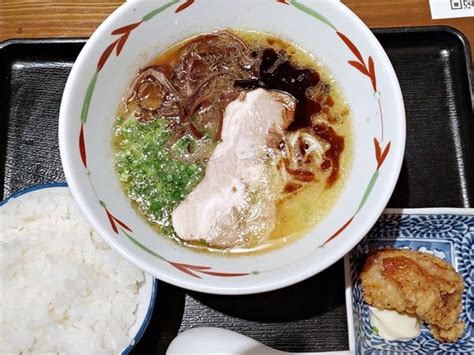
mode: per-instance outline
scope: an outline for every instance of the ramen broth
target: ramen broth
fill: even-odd
[[[299,47],[269,34],[258,32],[233,30],[191,38],[175,45],[159,55],[146,67],[139,71],[120,105],[115,123],[113,144],[116,170],[126,195],[139,213],[162,234],[185,246],[198,250],[229,254],[242,254],[268,250],[282,246],[304,235],[328,213],[337,200],[349,170],[352,153],[352,132],[349,108],[341,92],[328,71],[312,56]],[[276,178],[267,179],[273,191],[278,191],[274,198],[274,225],[266,237],[247,235],[234,245],[212,245],[205,240],[185,240],[179,237],[173,226],[173,212],[184,203],[203,181],[209,161],[221,138],[227,104],[241,101],[255,89],[262,89],[274,93],[283,93],[296,102],[292,112],[293,120],[284,130],[284,135],[270,144],[263,163],[274,169]],[[222,49],[222,57],[218,57],[219,53],[212,46]]]

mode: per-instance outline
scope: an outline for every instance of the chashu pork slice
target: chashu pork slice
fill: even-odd
[[[173,212],[172,219],[174,230],[181,239],[188,241],[203,241],[211,246],[219,248],[243,247],[266,239],[275,227],[275,195],[269,182],[276,173],[273,165],[269,163],[268,154],[269,149],[268,142],[283,131],[293,120],[295,100],[292,96],[279,92],[256,89],[229,103],[224,113],[222,133],[222,140],[216,147],[208,162],[204,178]]]

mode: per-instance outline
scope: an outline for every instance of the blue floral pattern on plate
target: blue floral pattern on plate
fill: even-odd
[[[473,262],[474,258],[474,215],[450,214],[407,214],[387,213],[382,216],[367,235],[349,254],[350,275],[352,286],[352,310],[354,322],[355,352],[359,354],[474,354],[474,339],[473,332],[474,317],[473,313],[474,289],[472,283],[474,276]],[[420,336],[410,341],[386,341],[372,331],[369,319],[369,310],[367,305],[364,301],[359,275],[369,251],[388,248],[404,248],[429,253],[439,257],[454,266],[464,279],[465,289],[463,295],[463,310],[461,316],[466,325],[464,335],[455,343],[441,343],[434,339],[427,327],[423,325]]]

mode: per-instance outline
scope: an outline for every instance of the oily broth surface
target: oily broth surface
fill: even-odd
[[[314,57],[295,45],[269,34],[259,32],[239,30],[231,30],[237,35],[248,43],[252,48],[271,48],[285,51],[293,64],[299,67],[311,68],[318,73],[321,79],[315,90],[310,91],[313,96],[330,93],[332,106],[327,108],[328,112],[320,112],[315,118],[316,122],[323,120],[325,114],[338,118],[330,124],[337,134],[344,137],[344,149],[339,159],[340,163],[339,175],[333,186],[327,187],[324,179],[307,184],[293,194],[285,194],[277,201],[276,220],[276,226],[266,243],[244,248],[221,249],[210,247],[204,243],[186,242],[175,236],[171,236],[175,241],[182,245],[198,251],[216,253],[228,255],[239,255],[266,251],[280,247],[304,235],[326,216],[339,197],[351,164],[353,138],[349,108],[342,94],[330,74]],[[149,65],[158,65],[170,71],[176,64],[181,48],[194,38],[190,38],[173,46],[155,58]],[[127,108],[123,102],[118,109],[117,117],[126,117],[133,114],[133,107]],[[160,225],[147,220],[158,233],[162,232]],[[114,149],[117,149],[120,138],[115,134],[114,143]],[[122,185],[127,196],[127,184],[123,183]],[[133,206],[139,211],[138,205],[131,200]]]
[[[331,125],[339,135],[343,136],[345,140],[344,150],[340,158],[340,167],[338,180],[330,187],[326,187],[323,181],[309,184],[294,194],[282,198],[277,204],[277,223],[268,243],[255,248],[255,250],[274,249],[302,236],[310,230],[327,215],[339,197],[351,164],[353,137],[349,108],[340,90],[328,70],[311,55],[296,45],[272,35],[251,31],[234,31],[243,39],[259,47],[265,47],[269,46],[286,51],[296,65],[313,69],[318,72],[322,83],[328,84],[334,104],[330,109],[331,114],[343,116],[339,122]]]

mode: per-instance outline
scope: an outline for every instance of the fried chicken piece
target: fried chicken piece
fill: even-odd
[[[464,324],[459,318],[462,306],[461,302],[464,286],[462,277],[457,273],[453,267],[437,257],[425,253],[407,250],[395,249],[386,249],[377,251],[368,257],[361,274],[361,281],[365,299],[368,304],[380,309],[390,309],[416,315],[428,324],[432,330],[433,335],[437,340],[445,342],[454,342],[461,336],[464,330]]]
[[[465,326],[463,321],[458,320],[452,327],[445,329],[435,325],[430,326],[434,338],[440,341],[445,342],[456,342],[462,335],[464,331]]]

